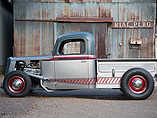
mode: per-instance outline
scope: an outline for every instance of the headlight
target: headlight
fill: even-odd
[[[25,62],[23,61],[17,61],[16,64],[16,70],[22,70],[22,72],[25,66]]]

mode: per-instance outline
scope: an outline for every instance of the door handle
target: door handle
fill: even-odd
[[[88,61],[81,61],[81,63],[86,63]]]
[[[115,77],[115,69],[112,69],[112,77]]]

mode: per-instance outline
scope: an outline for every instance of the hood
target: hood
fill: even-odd
[[[19,57],[9,57],[9,59],[13,61],[24,60],[38,60],[47,59],[51,59],[52,57],[52,55],[43,55],[45,56],[40,55],[38,56],[33,56]]]

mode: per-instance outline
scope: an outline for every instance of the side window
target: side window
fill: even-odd
[[[60,47],[59,53],[62,55],[65,55],[70,54],[68,55],[73,54],[83,54],[85,51],[85,43],[83,39],[77,39],[79,40],[74,39],[76,40],[67,40],[63,41]]]

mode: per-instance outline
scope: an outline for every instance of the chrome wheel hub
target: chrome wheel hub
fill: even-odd
[[[16,90],[21,88],[22,84],[22,81],[17,79],[18,80],[14,80],[12,84],[12,88]]]
[[[141,79],[135,79],[133,82],[133,87],[136,89],[140,89],[141,88],[143,83]]]

